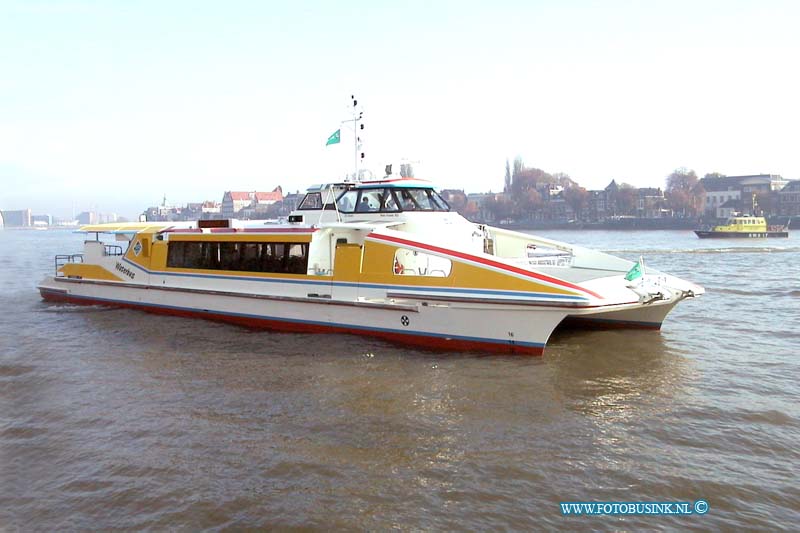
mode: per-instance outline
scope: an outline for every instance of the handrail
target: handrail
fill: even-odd
[[[54,259],[55,273],[55,277],[63,277],[65,276],[63,272],[59,272],[59,269],[67,264],[76,263],[84,263],[84,257],[82,253],[77,254],[66,254],[56,255]]]

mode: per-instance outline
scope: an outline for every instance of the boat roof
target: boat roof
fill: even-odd
[[[163,222],[126,222],[124,223],[115,223],[93,224],[81,226],[76,232],[81,233],[96,233],[119,234],[133,234],[141,232],[151,232],[160,231],[167,228],[184,226],[188,227],[187,223]]]
[[[427,180],[409,177],[398,177],[388,176],[380,180],[362,181],[355,186],[358,188],[375,188],[379,187],[402,188],[434,188],[433,183]]]
[[[390,175],[380,179],[374,180],[339,182],[316,184],[312,185],[307,189],[307,193],[320,192],[324,191],[330,188],[350,189],[357,188],[384,188],[388,187],[393,188],[435,188],[434,184],[430,181],[417,178],[407,177],[399,177]]]

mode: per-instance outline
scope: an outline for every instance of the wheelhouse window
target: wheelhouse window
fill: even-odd
[[[172,241],[168,243],[167,266],[171,268],[180,268],[253,272],[302,274],[307,274],[309,243],[261,242],[226,242]]]
[[[317,192],[307,193],[303,199],[298,207],[298,210],[317,210],[322,209],[322,202],[321,193]]]
[[[334,186],[336,187],[329,188],[319,191],[308,192],[301,201],[297,209],[300,210],[335,210],[335,199],[342,189],[340,186]]]
[[[394,213],[402,211],[450,211],[449,205],[440,195],[430,188],[376,188],[374,189],[353,189],[342,194],[337,201],[338,210],[345,213],[367,213],[371,212]]]

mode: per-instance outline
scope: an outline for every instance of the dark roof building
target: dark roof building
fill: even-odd
[[[800,216],[800,180],[792,180],[778,192],[778,214],[785,216]]]
[[[725,191],[732,191],[737,190],[741,192],[767,192],[781,189],[789,182],[779,175],[765,174],[759,174],[757,175],[725,176],[719,177],[705,177],[700,180],[706,192]]]

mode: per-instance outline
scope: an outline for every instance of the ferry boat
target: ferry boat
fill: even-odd
[[[700,238],[788,238],[788,226],[768,225],[766,219],[762,216],[754,216],[746,214],[730,217],[724,225],[718,225],[708,229],[701,229],[695,230],[695,234]]]
[[[196,317],[288,332],[334,332],[373,336],[404,344],[458,351],[471,350],[506,353],[541,354],[553,330],[565,321],[604,326],[658,328],[679,301],[704,294],[700,286],[608,254],[507,229],[470,222],[451,209],[430,182],[388,173],[383,179],[334,183],[312,187],[286,222],[215,220],[180,223],[148,223],[89,225],[80,229],[89,235],[82,253],[57,256],[55,273],[38,285],[43,300],[79,304],[101,304],[185,317]],[[102,233],[117,237],[114,245],[99,238]]]
[[[752,199],[752,214],[736,214],[728,219],[725,224],[712,227],[695,230],[695,234],[700,238],[788,238],[788,227],[791,222],[790,220],[786,226],[768,225],[765,217],[760,215],[756,216],[759,212],[757,201],[757,196],[753,192]]]

